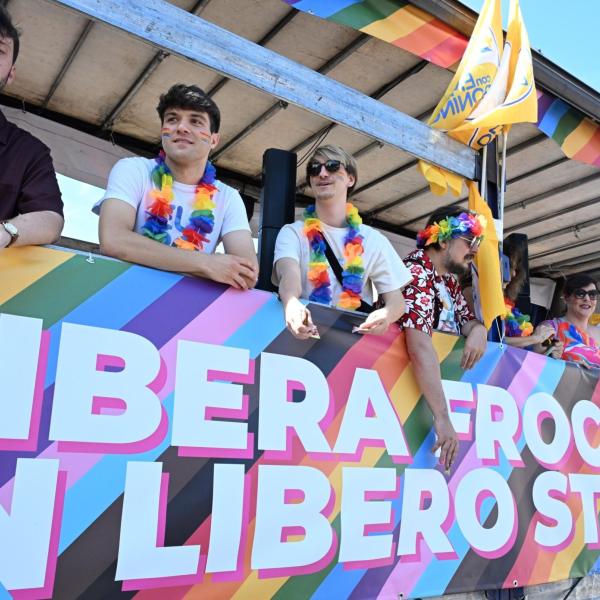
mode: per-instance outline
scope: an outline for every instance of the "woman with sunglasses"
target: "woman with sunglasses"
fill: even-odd
[[[564,288],[563,295],[567,308],[565,316],[560,318],[545,321],[542,325],[549,325],[554,329],[556,339],[564,345],[560,358],[564,360],[574,362],[583,367],[590,368],[600,368],[600,331],[589,324],[590,318],[595,311],[597,304],[598,293],[597,282],[590,276],[586,274],[576,274],[567,278]],[[533,347],[536,352],[543,353],[548,349],[539,344]]]

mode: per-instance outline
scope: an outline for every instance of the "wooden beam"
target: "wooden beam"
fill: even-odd
[[[168,51],[201,64],[228,77],[236,79],[284,101],[291,103],[473,180],[477,172],[478,158],[475,151],[418,121],[353,89],[204,20],[162,0],[53,0],[58,4],[75,10],[91,18],[113,26]]]

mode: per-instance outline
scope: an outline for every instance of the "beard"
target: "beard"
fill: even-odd
[[[444,266],[446,270],[450,273],[458,276],[462,276],[467,275],[470,271],[470,264],[459,263],[454,261],[448,254],[444,261]]]

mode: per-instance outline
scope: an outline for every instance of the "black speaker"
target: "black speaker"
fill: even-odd
[[[263,155],[262,181],[263,185],[260,198],[261,208],[259,227],[259,275],[257,287],[264,290],[273,291],[277,288],[271,284],[271,278],[276,237],[283,224],[294,222],[294,209],[295,199],[297,154],[283,150],[270,148],[266,150]]]

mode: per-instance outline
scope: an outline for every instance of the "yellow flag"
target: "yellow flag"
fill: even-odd
[[[467,47],[456,72],[444,95],[433,112],[428,122],[432,127],[445,131],[451,131],[463,124],[465,120],[480,103],[492,85],[500,65],[502,50],[502,33],[500,0],[486,0]],[[449,187],[456,196],[460,195],[462,187],[462,177],[450,173],[433,165],[420,161],[419,169],[430,184],[433,194],[444,195]]]
[[[484,325],[489,329],[493,321],[496,317],[504,314],[505,309],[500,270],[498,239],[491,210],[487,204],[481,197],[475,183],[469,181],[469,209],[484,215],[487,220],[487,224],[484,239],[474,259],[478,274],[478,293]]]
[[[449,134],[477,149],[486,145],[502,130],[502,126],[509,126],[514,123],[527,122],[537,122],[537,96],[534,78],[531,52],[527,33],[522,17],[518,0],[510,0],[509,22],[502,64],[500,72],[504,66],[508,67],[508,89],[503,100],[495,106],[490,106],[489,110],[473,114]]]

